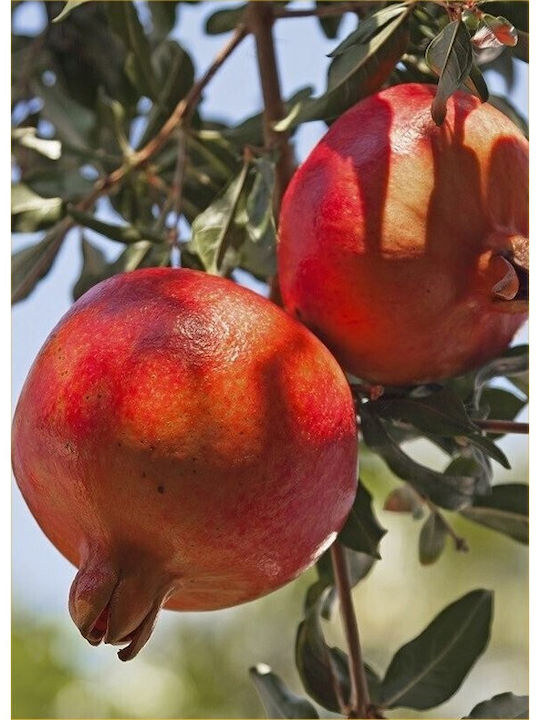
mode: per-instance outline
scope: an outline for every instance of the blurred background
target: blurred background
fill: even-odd
[[[264,713],[247,674],[250,665],[267,662],[296,692],[303,692],[294,664],[294,642],[305,590],[316,577],[313,570],[272,595],[238,608],[210,613],[161,613],[153,639],[134,663],[122,664],[111,647],[91,648],[79,635],[67,612],[68,591],[75,571],[38,529],[14,484],[13,496],[12,713],[13,718],[264,717]],[[510,539],[447,512],[448,519],[471,546],[468,554],[456,553],[450,543],[438,563],[425,568],[418,562],[417,543],[421,522],[381,509],[387,493],[398,485],[378,459],[366,453],[361,458],[361,476],[374,497],[375,512],[388,532],[382,541],[382,559],[354,592],[365,658],[376,670],[384,671],[396,649],[421,631],[443,607],[472,589],[482,587],[495,590],[495,613],[491,644],[457,693],[449,702],[427,713],[389,712],[398,717],[462,717],[478,702],[504,690],[526,695],[528,667],[528,548]],[[80,271],[80,248],[75,236],[66,242],[51,272],[30,297],[13,307],[13,407],[35,354],[57,321],[71,304],[71,289]],[[312,85],[317,93],[324,91],[327,54],[355,27],[356,18],[346,15],[337,40],[327,40],[313,17],[277,23],[274,32],[285,97],[306,85]],[[205,91],[203,108],[208,114],[234,123],[260,110],[261,103],[253,43],[248,39],[223,67]],[[205,35],[204,22],[221,2],[181,4],[172,34],[190,53],[199,76],[222,46],[225,37]],[[497,471],[496,482],[527,482],[527,439],[519,436],[506,438],[501,444],[512,464],[512,471]],[[47,21],[43,4],[28,0],[17,5],[12,14],[14,32],[38,36]],[[295,136],[296,158],[303,159],[326,130],[324,123],[303,124]],[[523,116],[528,117],[526,64],[514,60],[515,80],[510,97]],[[443,467],[443,457],[422,441],[407,450],[438,469]],[[324,629],[331,644],[343,644],[339,620],[336,616]],[[489,72],[485,75],[493,93],[508,93],[499,75]],[[145,2],[136,4],[143,23],[150,22]],[[15,251],[35,238],[18,235]],[[307,7],[310,3],[294,2],[291,7]],[[264,284],[250,285],[265,294]],[[515,341],[526,342],[525,330]]]

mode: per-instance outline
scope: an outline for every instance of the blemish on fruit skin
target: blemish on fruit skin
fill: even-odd
[[[158,492],[161,494],[162,494],[166,491],[165,490],[164,486],[161,485],[157,487]]]

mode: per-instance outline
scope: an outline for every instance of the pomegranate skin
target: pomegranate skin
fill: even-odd
[[[347,371],[372,383],[398,385],[428,381],[455,375],[482,364],[503,351],[527,316],[527,303],[520,298],[520,281],[510,262],[515,255],[522,259],[528,252],[528,143],[512,122],[496,109],[461,91],[451,97],[445,122],[438,128],[431,119],[430,107],[436,88],[428,85],[402,83],[361,101],[336,121],[295,174],[283,200],[279,229],[278,262],[280,287],[286,310],[300,319],[324,341]]]
[[[154,268],[118,275],[95,286],[72,307],[49,336],[31,368],[18,403],[13,425],[13,466],[18,485],[32,513],[49,539],[79,570],[70,592],[70,613],[88,642],[130,643],[118,653],[123,660],[133,657],[147,641],[161,605],[176,610],[207,610],[236,605],[272,591],[301,573],[328,547],[344,523],[355,497],[357,444],[354,407],[346,378],[331,354],[306,328],[268,301],[230,281],[190,270]]]

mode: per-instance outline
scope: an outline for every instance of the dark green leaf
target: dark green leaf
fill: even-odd
[[[500,388],[487,387],[483,390],[481,408],[481,418],[489,418],[502,420],[513,421],[519,413],[526,405],[527,401],[520,398],[514,394]],[[491,435],[491,437],[501,437]]]
[[[518,59],[524,62],[529,63],[529,33],[518,30],[517,32],[518,38],[518,42],[512,50],[512,55]]]
[[[240,5],[222,9],[215,12],[207,19],[205,27],[207,33],[211,35],[219,34],[231,31],[239,24],[246,9],[246,4],[244,3]]]
[[[467,518],[492,529],[507,535],[521,543],[528,544],[529,528],[529,488],[527,484],[509,483],[494,486],[490,495],[476,498],[471,506],[462,510],[461,514]]]
[[[168,0],[164,2],[148,2],[148,6],[151,16],[153,29],[152,34],[152,38],[161,41],[168,35],[175,25],[178,3],[173,0]]]
[[[365,44],[352,46],[348,51],[333,59],[329,69],[327,90],[322,96],[306,101],[296,118],[294,124],[316,120],[333,120],[356,102],[374,92],[385,82],[406,49],[409,35],[406,21],[410,11],[404,10],[401,14],[386,25]]]
[[[90,1],[88,0],[67,0],[62,10],[51,22],[59,22],[67,17],[76,7]]]
[[[355,30],[346,37],[329,55],[329,57],[336,57],[343,54],[354,46],[365,44],[396,16],[400,16],[407,11],[407,6],[403,3],[396,3],[376,11],[370,15],[362,19]]]
[[[250,668],[249,673],[260,697],[268,718],[318,718],[319,716],[312,704],[306,699],[293,694],[282,681],[267,665],[260,664]]]
[[[151,49],[135,8],[132,2],[126,0],[119,2],[113,0],[106,3],[106,10],[112,29],[122,40],[128,53],[126,58],[125,69],[127,74],[134,86],[138,88],[145,95],[155,100],[158,94],[159,85],[154,73],[151,61]]]
[[[525,375],[528,371],[529,365],[528,346],[517,346],[506,352],[505,355],[490,362],[481,368],[475,375],[474,384],[473,400],[476,407],[479,407],[484,386],[489,381],[494,378],[503,376],[514,382]]]
[[[68,213],[79,224],[117,242],[128,244],[136,243],[142,240],[149,240],[156,243],[162,243],[164,238],[150,230],[138,228],[129,225],[123,226],[107,223],[90,214],[82,212],[75,207],[69,205]]]
[[[325,36],[329,39],[336,39],[343,17],[344,16],[339,15],[333,16],[323,16],[318,18],[319,24]],[[317,0],[316,5],[317,8],[328,7],[328,0]]]
[[[350,683],[347,656],[338,648],[334,647],[330,648],[325,642],[319,618],[319,602],[311,606],[307,612],[305,620],[298,627],[295,652],[297,668],[305,689],[314,700],[327,709],[333,712],[341,712],[338,692],[346,703],[350,695]]]
[[[355,500],[345,525],[338,536],[340,541],[346,546],[356,551],[365,553],[376,558],[381,558],[378,549],[380,540],[386,532],[380,525],[372,510],[372,496],[359,479]]]
[[[381,685],[380,701],[384,707],[407,707],[423,711],[441,704],[455,693],[480,654],[484,651],[489,638],[493,604],[492,593],[486,590],[476,590],[467,594],[444,609],[427,627],[421,634],[398,650],[392,660]]]
[[[29,187],[22,183],[18,183],[12,186],[11,197],[12,229],[16,232],[31,232],[48,227],[58,221],[64,215],[63,202],[60,197],[46,198],[41,197],[32,191]]]
[[[499,718],[508,720],[512,718],[529,718],[529,700],[528,696],[518,696],[506,691],[476,705],[466,718],[487,718],[494,719]]]
[[[482,102],[486,102],[490,98],[489,90],[482,74],[477,65],[473,61],[470,71],[469,76],[465,81],[465,86],[478,97]]]
[[[441,474],[421,465],[405,454],[389,434],[381,421],[367,406],[363,404],[359,409],[362,425],[362,434],[367,446],[382,457],[397,476],[407,481],[422,495],[427,495],[435,504],[448,509],[455,510],[470,504],[479,480],[474,477]]]
[[[308,606],[317,601],[322,593],[327,587],[331,588],[322,601],[321,614],[323,618],[329,619],[337,597],[332,561],[331,550],[327,550],[317,562],[316,567],[319,579],[311,588],[306,599]],[[356,586],[372,569],[375,559],[370,555],[352,550],[344,546],[343,549],[348,570],[349,580],[352,587]]]
[[[78,168],[66,169],[63,163],[54,166],[49,170],[40,171],[25,173],[24,179],[27,186],[40,196],[49,198],[54,197],[60,197],[67,202],[75,202],[91,192],[93,188],[93,183],[82,176]]]
[[[111,263],[107,261],[105,254],[97,247],[91,243],[83,236],[81,238],[81,246],[83,261],[80,275],[74,286],[72,291],[73,299],[76,300],[89,290],[92,286],[114,274]]]
[[[438,513],[431,512],[422,527],[419,538],[419,557],[421,565],[428,565],[436,562],[443,552],[446,542],[448,530],[446,525]]]
[[[13,254],[11,267],[12,275],[11,291],[13,304],[27,297],[38,283],[49,271],[57,255],[63,240],[63,233],[59,230],[54,230],[46,235],[44,239],[33,245],[25,248]]]
[[[432,40],[426,51],[426,61],[429,66],[439,77],[437,92],[432,104],[432,115],[434,122],[438,125],[442,124],[446,115],[446,104],[448,99],[468,77],[471,70],[473,59],[473,53],[469,35],[466,26],[459,20],[455,20],[446,25],[436,38]]]
[[[194,221],[192,227],[192,237],[190,245],[190,249],[198,254],[206,270],[214,274],[219,274],[222,264],[225,252],[231,241],[231,236],[234,231],[234,220],[241,194],[244,189],[248,174],[249,164],[245,163],[241,171],[233,181],[229,184],[224,192],[202,213]]]
[[[52,86],[47,86],[40,80],[33,83],[34,92],[43,102],[42,117],[50,121],[56,129],[56,137],[60,140],[76,147],[85,148],[90,144],[91,133],[95,124],[95,114],[77,102],[69,95],[61,89],[58,83]]]

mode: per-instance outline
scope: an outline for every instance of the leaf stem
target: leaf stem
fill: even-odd
[[[437,507],[432,501],[425,497],[422,497],[426,505],[429,507],[430,511],[438,517],[445,527],[448,534],[454,542],[456,551],[461,552],[468,552],[470,548],[465,538],[457,534],[454,529]]]
[[[367,681],[363,665],[359,633],[351,593],[351,587],[347,564],[343,547],[336,539],[331,548],[332,562],[335,580],[340,603],[340,609],[348,648],[349,668],[351,683],[351,692],[350,705],[348,718],[366,718],[372,716]]]
[[[486,419],[488,420],[473,420],[474,424],[483,430],[489,433],[498,434],[510,433],[519,434],[529,434],[529,423]]]

